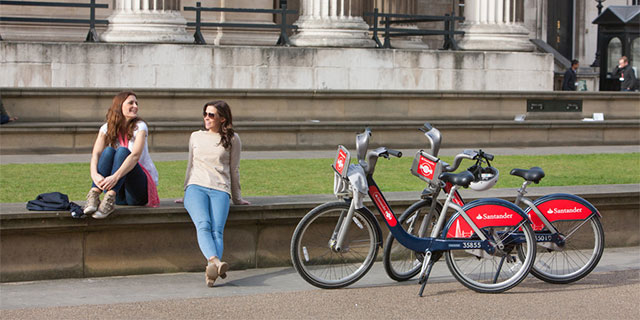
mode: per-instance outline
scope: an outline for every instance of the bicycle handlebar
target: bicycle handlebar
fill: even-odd
[[[397,150],[389,149],[387,151],[389,155],[394,156],[398,158],[401,158],[402,156],[402,152]]]

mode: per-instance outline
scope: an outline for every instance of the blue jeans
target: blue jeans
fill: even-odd
[[[116,192],[116,204],[121,205],[144,205],[148,202],[147,183],[147,177],[139,164],[136,164],[132,170],[119,180],[112,190]],[[126,148],[120,146],[117,150],[112,147],[106,147],[103,151],[99,159],[97,169],[99,174],[105,177],[112,175],[119,169],[131,152]],[[92,187],[98,188],[93,182]]]
[[[189,185],[185,191],[184,202],[184,206],[188,212],[196,228],[198,244],[202,252],[206,259],[215,256],[222,258],[223,250],[223,233],[225,224],[228,216],[230,201],[229,193],[196,185]]]

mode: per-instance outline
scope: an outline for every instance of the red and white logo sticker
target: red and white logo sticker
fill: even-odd
[[[516,226],[524,219],[518,213],[506,207],[495,205],[480,205],[465,211],[474,222],[478,228],[494,226]],[[471,227],[462,216],[458,216],[456,220],[447,233],[447,238],[468,238],[472,236],[474,232]]]
[[[539,204],[537,207],[546,218],[551,222],[562,220],[584,220],[592,214],[591,210],[583,205],[573,200],[561,199],[555,199]],[[534,231],[539,231],[544,228],[544,224],[534,212],[530,210],[529,214]]]
[[[436,163],[426,158],[421,156],[419,162],[419,171],[418,169],[419,174],[429,179],[433,180],[434,172],[435,171]]]
[[[345,165],[346,159],[346,154],[344,150],[340,149],[339,148],[338,155],[335,165],[336,170],[337,170],[342,176]]]
[[[394,227],[397,223],[396,219],[381,194],[378,188],[374,186],[369,186],[369,190],[371,197],[387,222],[390,227]]]

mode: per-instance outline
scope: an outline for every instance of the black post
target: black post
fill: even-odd
[[[390,39],[389,29],[391,24],[390,17],[383,14],[384,18],[383,23],[385,23],[385,39],[383,47],[386,48],[391,48]]]
[[[290,46],[290,42],[287,33],[287,27],[286,16],[287,6],[286,1],[280,1],[280,6],[281,8],[279,9],[281,14],[280,35],[276,45],[279,45]]]
[[[591,67],[599,67],[600,63],[600,46],[601,40],[600,31],[600,27],[598,24],[597,41],[597,46],[596,51],[595,58],[592,64],[591,63]],[[602,2],[606,1],[604,0],[596,0],[596,2],[598,2],[597,6],[596,6],[598,10],[598,16],[600,16],[603,7]]]
[[[451,48],[451,38],[450,25],[449,14],[445,14],[444,23],[444,29],[445,33],[444,37],[443,50],[447,50]]]
[[[196,44],[206,44],[206,42],[201,32],[201,2],[196,2],[196,29],[194,35],[194,39]]]
[[[378,23],[379,13],[378,15],[379,10],[378,8],[374,8],[373,23],[373,34],[372,41],[373,39],[376,43],[378,48],[380,48],[383,46],[382,45],[378,37]]]
[[[85,40],[85,42],[94,42],[98,41],[98,36],[95,27],[95,0],[90,0],[90,27],[89,31]]]

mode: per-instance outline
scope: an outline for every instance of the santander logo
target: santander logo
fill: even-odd
[[[435,163],[421,156],[419,165],[420,173],[420,174],[432,180],[434,172],[435,168]]]
[[[389,226],[394,227],[397,223],[395,216],[391,212],[385,201],[380,193],[378,189],[372,186],[370,189],[370,193],[376,205],[389,225]]]
[[[574,213],[582,213],[583,208],[574,207],[572,208],[565,208],[561,209],[555,208],[551,209],[550,207],[547,213],[550,214],[555,214]]]
[[[486,213],[482,214],[478,214],[476,217],[477,220],[486,220],[505,219],[511,219],[513,216],[513,214],[504,213],[502,214],[489,214]]]
[[[338,156],[338,158],[336,162],[336,168],[338,172],[342,173],[345,165],[346,155],[343,150],[340,150]]]

